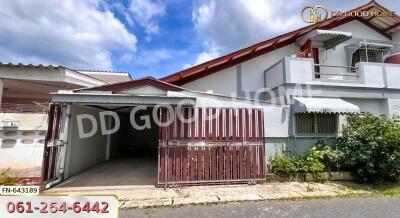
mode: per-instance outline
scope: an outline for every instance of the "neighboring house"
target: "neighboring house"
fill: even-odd
[[[244,182],[253,182],[264,179],[266,161],[277,152],[282,151],[300,155],[311,144],[320,139],[334,139],[339,133],[347,113],[371,112],[378,115],[400,114],[400,63],[398,59],[400,36],[400,19],[397,15],[393,17],[335,17],[274,38],[157,80],[151,77],[139,80],[70,91],[61,91],[54,93],[50,116],[45,148],[47,156],[43,166],[43,182],[47,189],[66,180],[60,187],[148,184],[168,185],[173,184],[198,184]],[[376,2],[372,1],[352,11],[389,11]],[[188,122],[176,119],[179,115],[185,119],[194,115],[195,119]],[[157,120],[166,121],[173,119],[165,125],[155,125]],[[137,122],[135,128],[129,125],[132,121]],[[103,183],[105,174],[109,179]],[[184,108],[178,107],[183,102]]]
[[[308,146],[320,139],[329,139],[337,136],[348,112],[370,112],[377,115],[400,115],[400,19],[397,15],[393,17],[334,17],[323,21],[256,44],[246,48],[168,76],[160,80],[194,90],[211,92],[226,95],[276,102],[288,106],[279,111],[265,112],[264,117],[272,119],[265,122],[266,149],[266,156],[272,156],[278,151],[284,151],[299,155],[303,153]],[[391,11],[373,1],[351,11]]]
[[[44,139],[47,128],[47,116],[49,104],[51,100],[50,93],[63,89],[75,89],[85,87],[90,87],[112,83],[131,80],[129,73],[75,71],[62,66],[54,66],[11,64],[0,63],[0,140],[0,170],[10,169],[12,174],[25,177],[40,176],[40,171],[42,162]]]

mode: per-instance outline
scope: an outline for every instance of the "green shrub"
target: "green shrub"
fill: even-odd
[[[304,155],[298,158],[292,157],[288,155],[284,154],[279,154],[271,161],[272,171],[276,173],[292,173],[296,172],[311,173],[317,173],[327,171],[338,170],[343,156],[340,150],[334,149],[333,147],[320,142],[315,145],[313,145],[306,151]]]
[[[17,179],[14,178],[8,175],[8,171],[1,171],[0,174],[0,185],[13,185],[17,183]]]
[[[311,146],[299,160],[298,164],[299,168],[299,171],[307,173],[314,173],[323,172],[325,168],[325,165],[321,162],[324,157],[324,152],[319,150],[314,146]]]
[[[272,170],[274,173],[290,173],[297,172],[297,165],[296,160],[292,157],[286,154],[278,154],[271,160],[271,164]]]
[[[349,115],[347,119],[347,124],[343,130],[343,136],[337,140],[338,147],[343,153],[343,163],[345,168],[353,172],[357,179],[366,182],[382,182],[386,180],[395,180],[399,179],[400,173],[400,125],[398,119],[390,119],[384,116],[377,116],[368,113],[361,115]]]
[[[323,142],[318,142],[318,143],[314,145],[306,152],[305,156],[309,156],[316,157],[320,163],[321,162],[325,166],[323,171],[328,171],[326,172],[334,171],[338,171],[340,168],[341,164],[343,160],[343,154],[340,150],[336,148],[326,144]]]

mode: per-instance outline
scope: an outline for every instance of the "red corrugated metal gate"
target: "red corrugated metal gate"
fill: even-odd
[[[264,151],[264,138],[263,115],[262,110],[258,109],[205,108],[175,108],[171,110],[164,108],[160,110],[161,123],[166,124],[160,127],[160,137],[158,165],[158,184],[163,185],[191,183],[197,184],[202,183],[217,183],[250,182],[264,179],[265,170]]]
[[[47,134],[45,140],[43,159],[42,172],[42,183],[43,185],[52,180],[56,178],[56,168],[59,152],[59,147],[56,143],[59,137],[60,126],[61,124],[62,107],[59,105],[52,104],[49,111],[48,116],[48,127]]]

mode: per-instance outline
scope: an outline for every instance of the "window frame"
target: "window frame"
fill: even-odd
[[[294,132],[295,136],[320,136],[327,137],[332,136],[336,137],[339,133],[339,114],[333,113],[323,113],[325,114],[334,116],[334,125],[335,125],[333,133],[319,133],[318,123],[318,119],[317,118],[319,113],[295,113],[294,116]],[[311,133],[300,133],[297,127],[297,123],[298,119],[297,116],[302,114],[312,114],[313,116],[313,132]]]

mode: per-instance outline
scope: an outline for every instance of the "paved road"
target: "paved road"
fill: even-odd
[[[226,217],[230,218],[241,217],[329,217],[335,218],[340,217],[377,217],[381,218],[388,217],[400,217],[400,197],[369,197],[367,198],[342,198],[322,200],[277,201],[250,202],[246,203],[235,203],[220,205],[196,206],[188,206],[177,208],[143,209],[124,210],[120,211],[120,217],[167,217],[176,218],[180,217],[184,218],[189,217]]]

